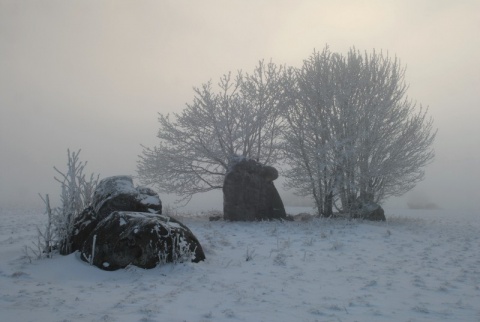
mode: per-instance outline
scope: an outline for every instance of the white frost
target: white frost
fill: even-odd
[[[140,202],[143,204],[161,205],[161,202],[158,196],[148,196],[147,194],[147,196],[143,198]]]

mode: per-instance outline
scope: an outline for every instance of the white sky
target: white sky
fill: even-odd
[[[260,59],[272,59],[275,63],[299,66],[314,50],[329,44],[332,51],[345,53],[350,46],[369,51],[374,49],[398,56],[407,67],[406,81],[410,84],[409,96],[429,108],[439,132],[435,146],[437,158],[427,169],[426,179],[411,194],[419,194],[446,208],[480,208],[480,127],[478,123],[480,116],[480,0],[334,1],[269,0],[259,1],[85,1],[40,1],[0,0],[0,206],[21,203],[42,205],[37,193],[59,194],[58,184],[53,180],[53,165],[65,169],[67,148],[73,150],[82,149],[81,159],[89,162],[87,170],[106,176],[120,174],[135,175],[137,158],[143,144],[149,146],[156,144],[157,112],[180,111],[193,97],[192,88],[210,80],[216,81],[224,73],[241,69],[249,72]],[[404,205],[404,199],[396,199],[391,204]]]

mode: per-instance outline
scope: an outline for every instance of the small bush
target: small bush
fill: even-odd
[[[75,219],[86,207],[92,203],[93,194],[99,180],[99,175],[95,176],[92,174],[87,178],[84,172],[87,162],[80,161],[79,156],[81,150],[72,153],[67,149],[67,155],[68,159],[66,173],[54,168],[58,176],[53,178],[60,183],[61,189],[60,199],[61,205],[52,209],[49,196],[50,195],[40,196],[45,204],[47,217],[48,215],[47,223],[44,229],[38,228],[38,237],[36,242],[34,242],[34,248],[29,248],[37,258],[47,257],[48,258],[52,257],[54,251],[59,251],[64,254],[69,253],[70,249],[69,241],[72,233]]]

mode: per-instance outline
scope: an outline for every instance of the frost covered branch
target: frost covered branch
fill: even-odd
[[[314,52],[295,73],[288,85],[289,93],[288,108],[285,115],[288,125],[285,131],[285,151],[290,169],[287,173],[287,184],[302,194],[312,194],[320,215],[330,216],[337,203],[342,211],[349,212],[358,197],[366,201],[380,202],[389,196],[400,195],[414,187],[424,176],[423,168],[435,157],[432,147],[436,132],[433,128],[433,120],[427,116],[427,109],[420,107],[406,98],[405,70],[397,58],[391,58],[380,53],[362,54],[353,48],[345,56],[331,52],[327,46],[322,52]]]
[[[173,193],[183,196],[183,200],[189,200],[194,194],[222,188],[223,180],[231,158],[238,155],[254,159],[264,164],[275,164],[281,155],[280,137],[283,124],[281,120],[281,101],[279,97],[283,88],[280,83],[283,68],[271,63],[261,61],[251,75],[239,71],[235,77],[229,72],[220,79],[217,92],[213,89],[211,81],[194,90],[195,95],[192,103],[188,104],[182,112],[169,115],[159,115],[160,128],[158,133],[159,145],[153,148],[144,147],[137,166],[138,175],[141,182],[148,185],[155,185],[158,190],[167,193]]]
[[[80,150],[72,153],[67,149],[67,155],[68,159],[66,172],[63,172],[54,166],[57,176],[53,178],[60,183],[61,192],[60,197],[61,206],[52,208],[50,203],[50,199],[48,193],[44,198],[41,194],[40,197],[45,204],[48,220],[45,230],[38,229],[38,236],[37,247],[40,251],[35,251],[36,257],[43,257],[42,253],[47,257],[51,257],[53,250],[58,250],[62,253],[68,253],[70,245],[70,238],[73,231],[74,220],[92,201],[94,191],[99,179],[99,175],[95,176],[92,173],[88,178],[84,173],[87,162],[82,162],[79,158]]]

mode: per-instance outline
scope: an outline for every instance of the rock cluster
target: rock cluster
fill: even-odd
[[[129,176],[116,176],[103,179],[98,185],[94,194],[92,206],[88,207],[76,218],[70,240],[65,248],[64,253],[79,251],[82,259],[104,270],[114,270],[132,265],[144,268],[152,268],[161,263],[187,261],[198,262],[206,259],[203,250],[197,239],[187,227],[175,219],[161,214],[162,206],[160,199],[156,193],[150,189],[141,187],[134,187],[132,180]]]

